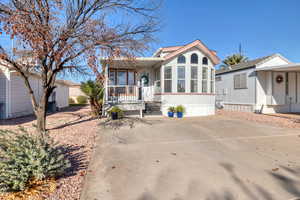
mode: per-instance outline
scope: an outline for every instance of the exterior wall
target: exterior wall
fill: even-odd
[[[214,115],[215,113],[215,96],[213,95],[196,95],[189,94],[185,95],[161,95],[162,105],[161,112],[162,110],[163,115],[167,116],[169,106],[173,106],[182,105],[185,107],[185,111],[184,115],[188,117]]]
[[[0,70],[0,119],[2,119],[6,117],[6,102],[7,94],[6,96],[7,83],[7,79],[4,73]]]
[[[186,109],[185,116],[189,117],[194,116],[198,116],[215,115],[215,97],[214,92],[215,91],[211,92],[211,71],[214,70],[214,66],[208,58],[208,65],[204,66],[208,68],[207,77],[207,93],[203,93],[202,88],[202,71],[203,67],[202,62],[203,57],[207,57],[197,48],[193,48],[180,55],[185,56],[186,60],[186,64],[181,64],[177,63],[177,57],[174,58],[164,63],[161,68],[161,87],[162,91],[161,94],[156,94],[154,99],[160,99],[162,106],[161,110],[163,115],[167,116],[168,108],[171,106],[183,105]],[[185,93],[178,93],[177,86],[177,66],[185,66]],[[164,93],[164,67],[172,67],[172,93]],[[199,91],[195,93],[191,93],[191,66],[198,66],[197,74],[198,72],[198,82],[197,86]],[[198,55],[198,64],[191,64],[191,55],[195,53]]]
[[[10,93],[10,111],[8,115],[9,118],[13,118],[31,114],[33,114],[33,110],[31,100],[26,87],[22,78],[16,73],[11,73],[10,86],[11,84]],[[55,88],[56,93],[56,97],[57,107],[61,108],[69,106],[68,105],[68,99],[69,93],[68,88],[67,86],[58,84],[56,90]],[[29,79],[34,92],[37,101],[39,101],[42,94],[42,90],[41,86],[42,84],[40,79],[33,77]]]
[[[275,113],[279,112],[281,113],[296,112],[300,112],[300,94],[299,96],[300,90],[300,72],[264,72],[266,75],[266,79],[265,83],[266,83],[264,87],[266,91],[266,98],[265,105],[262,106],[262,113]],[[282,75],[284,79],[282,83],[276,83],[276,75]],[[288,75],[288,84],[287,86],[286,79]],[[259,72],[260,75],[263,72]]]
[[[72,98],[76,103],[77,101],[77,97],[80,96],[85,96],[85,94],[80,90],[80,86],[70,86],[69,89],[69,94],[70,98]]]
[[[11,98],[10,105],[10,109],[9,118],[13,118],[26,115],[31,114],[33,113],[32,106],[29,94],[27,89],[24,85],[24,82],[22,78],[15,73],[11,75],[11,89],[10,94]],[[38,86],[38,80],[34,78],[30,80],[31,85],[34,86],[33,90],[36,95],[39,95],[38,91],[36,86]]]
[[[186,93],[190,93],[191,72],[191,66],[197,66],[198,68],[198,93],[202,93],[202,67],[203,69],[202,61],[203,57],[206,57],[201,51],[196,48],[193,48],[180,55],[184,55],[186,59],[186,64],[178,64],[177,61],[177,57],[174,58],[164,63],[163,64],[161,68],[161,81],[162,91],[164,91],[164,68],[170,66],[172,67],[172,93],[177,93],[177,67],[180,66],[185,66],[186,72],[185,83],[186,89]],[[208,92],[210,89],[210,74],[212,69],[214,69],[214,65],[212,63],[210,59],[208,59],[208,65],[205,65],[205,67],[208,67],[208,71],[207,84]],[[198,63],[200,64],[191,64],[191,55],[195,52],[198,56]]]
[[[57,88],[55,89],[56,95],[56,103],[58,108],[64,108],[69,106],[69,87],[65,85],[59,84],[57,84]]]
[[[256,99],[255,95],[256,91],[256,77],[255,68],[251,68],[251,69],[242,70],[224,74],[216,75],[216,77],[221,77],[220,81],[216,80],[216,99],[217,103],[221,103],[224,107],[224,109],[232,110],[237,111],[253,111],[254,107],[256,103]],[[247,88],[245,89],[235,89],[234,86],[234,75],[241,74],[246,72],[247,76]]]

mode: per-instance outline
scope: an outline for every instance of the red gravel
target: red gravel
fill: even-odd
[[[56,192],[46,199],[49,200],[79,200],[84,177],[86,173],[88,164],[90,160],[97,131],[97,126],[100,120],[94,120],[90,118],[88,114],[89,110],[87,107],[71,107],[62,112],[57,113],[52,115],[47,118],[47,127],[50,131],[50,135],[61,144],[69,146],[70,158],[73,164],[73,168],[66,177],[60,178],[58,181],[58,186]],[[17,129],[17,125],[21,125],[29,129],[34,129],[31,125],[35,122],[33,117],[25,117],[16,119],[1,121],[0,124],[1,129]]]
[[[233,111],[217,110],[217,115],[225,116],[225,117],[251,121],[260,123],[264,123],[269,124],[275,126],[290,128],[300,128],[300,114],[258,114],[247,112],[239,112]]]

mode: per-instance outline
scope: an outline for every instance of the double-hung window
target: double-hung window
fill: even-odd
[[[210,86],[211,90],[210,91],[212,94],[215,93],[215,70],[213,69],[211,69],[211,73],[209,74],[211,74],[210,81]]]
[[[207,81],[208,74],[207,76],[208,72],[208,68],[207,67],[203,67],[202,70],[202,91],[203,93],[207,93],[208,91],[208,86],[207,82],[208,80]]]
[[[178,93],[185,92],[185,67],[183,66],[178,66],[177,69],[177,91]]]
[[[160,93],[161,91],[161,77],[160,68],[159,68],[155,70],[155,93]]]
[[[196,66],[191,66],[191,92],[194,93],[198,92],[198,67]]]
[[[164,68],[164,91],[165,93],[169,93],[172,92],[172,67],[170,66],[168,66]]]
[[[234,75],[234,89],[247,89],[247,74],[245,73],[241,73],[243,74],[238,74]]]

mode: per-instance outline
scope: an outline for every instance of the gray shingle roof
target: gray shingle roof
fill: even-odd
[[[220,69],[216,71],[216,74],[221,74],[239,70],[246,69],[254,67],[258,64],[264,61],[265,60],[266,60],[279,54],[272,54],[272,55],[259,58],[255,59],[256,60],[251,60],[234,65],[231,66],[224,69]]]

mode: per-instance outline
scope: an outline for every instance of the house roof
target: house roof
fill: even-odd
[[[213,51],[207,48],[200,40],[197,40],[193,42],[183,46],[179,48],[178,46],[177,50],[176,50],[169,54],[164,57],[166,61],[175,57],[194,47],[198,48],[199,49],[207,56],[208,56],[215,65],[219,64],[220,60],[217,56],[215,51]]]
[[[260,64],[262,64],[267,61],[273,58],[278,56],[282,58],[288,62],[289,63],[290,63],[287,59],[283,57],[279,54],[273,54],[268,56],[267,56],[244,62],[234,65],[231,66],[224,69],[221,69],[216,71],[216,75],[220,74],[227,73],[244,69],[253,68]]]
[[[294,72],[296,71],[300,71],[300,63],[292,63],[284,65],[269,66],[258,68],[254,71],[271,71],[286,72],[290,71]]]
[[[126,67],[134,67],[138,66],[142,67],[149,66],[155,66],[155,65],[163,62],[164,60],[164,58],[156,57],[143,57],[131,58],[122,57],[118,58],[114,58],[112,59],[106,58],[102,58],[100,59],[103,64],[109,64],[113,67],[121,67],[119,68]]]

